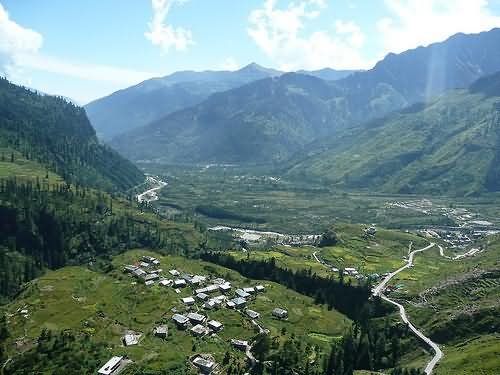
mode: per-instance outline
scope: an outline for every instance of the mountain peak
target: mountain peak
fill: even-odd
[[[269,75],[273,76],[282,74],[283,73],[279,71],[274,69],[264,67],[254,62],[252,62],[247,65],[237,71],[237,72],[242,73],[266,73],[264,74]]]

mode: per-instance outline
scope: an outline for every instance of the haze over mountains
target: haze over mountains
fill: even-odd
[[[498,176],[494,169],[496,129],[494,99],[483,100],[480,95],[467,90],[453,91],[441,97],[450,90],[467,87],[479,78],[500,71],[500,55],[496,46],[500,45],[500,28],[477,34],[457,34],[442,42],[387,56],[370,70],[360,72],[324,70],[313,72],[284,73],[252,64],[236,72],[179,72],[167,77],[150,80],[89,104],[86,109],[98,132],[108,136],[132,129],[110,140],[110,145],[132,160],[182,164],[214,163],[265,164],[280,168],[290,176],[320,179],[346,187],[363,188],[370,186],[384,191],[399,192],[448,192],[467,194],[499,190]],[[384,117],[419,102],[427,103],[390,116]],[[430,165],[436,166],[433,173],[429,172]],[[445,183],[438,179],[446,174]]]
[[[143,126],[160,119],[171,113],[200,103],[208,98],[212,94],[229,90],[261,79],[280,76],[283,72],[262,67],[254,62],[236,71],[180,71],[164,77],[150,79],[139,84],[116,92],[106,97],[93,101],[85,106],[88,116],[99,136],[106,140],[133,129]],[[354,71],[344,70],[340,71],[327,68],[315,71],[301,71],[301,73],[328,80],[341,79]]]

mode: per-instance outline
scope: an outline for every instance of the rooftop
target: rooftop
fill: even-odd
[[[118,367],[123,359],[123,357],[119,356],[114,356],[105,364],[98,370],[98,374],[101,375],[108,375],[112,374],[114,370]]]

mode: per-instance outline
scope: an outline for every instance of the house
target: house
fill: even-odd
[[[194,276],[187,281],[192,285],[198,285],[202,284],[206,281],[206,277],[204,276],[196,275]]]
[[[203,315],[196,313],[189,313],[187,316],[187,317],[191,322],[193,324],[202,324],[206,321],[206,317]]]
[[[182,298],[182,301],[185,305],[190,306],[195,304],[195,301],[193,297],[186,297]]]
[[[118,373],[128,362],[121,356],[114,356],[107,362],[98,370],[98,375],[109,375],[118,374]]]
[[[262,285],[257,285],[255,288],[256,292],[261,293],[259,292],[263,292],[265,291],[265,287]]]
[[[173,280],[167,279],[162,279],[164,280],[160,280],[159,283],[162,286],[168,287],[172,285],[173,284]]]
[[[145,262],[140,262],[140,266],[146,268],[150,266],[150,264]]]
[[[214,297],[210,300],[213,301],[215,303],[216,307],[221,307],[223,303],[226,299],[226,297],[222,295],[220,295],[215,297]]]
[[[246,292],[242,289],[237,289],[235,292],[236,296],[242,298],[246,298],[250,297],[250,294]]]
[[[226,283],[219,285],[219,288],[222,293],[227,293],[231,290],[231,286],[230,283]]]
[[[246,351],[248,347],[248,341],[235,339],[231,339],[231,344],[238,349],[244,351]]]
[[[185,280],[183,279],[177,279],[175,280],[174,281],[174,287],[177,288],[182,288],[186,286],[187,285]]]
[[[272,310],[272,315],[280,319],[284,319],[288,317],[288,311],[284,309],[280,308],[276,308]]]
[[[226,284],[226,280],[222,278],[217,278],[213,280],[212,279],[212,283],[218,285]]]
[[[207,323],[208,328],[212,329],[214,332],[218,332],[219,331],[223,328],[223,324],[222,323],[215,320],[212,320]]]
[[[133,271],[132,272],[133,275],[138,278],[142,278],[146,276],[144,275],[147,275],[147,272],[146,272],[140,268],[138,268]]]
[[[170,270],[169,273],[173,276],[179,276],[180,274],[181,273],[174,269],[172,270]]]
[[[198,293],[196,296],[199,300],[204,301],[206,301],[209,297],[210,296],[204,293]]]
[[[133,265],[128,265],[124,267],[124,272],[127,273],[132,273],[136,270],[137,270],[138,267]],[[115,358],[119,358],[117,357],[112,357]]]
[[[344,270],[348,275],[354,273],[352,272],[356,272],[356,269],[352,267],[347,267],[345,268],[344,269]]]
[[[234,306],[236,309],[241,308],[245,306],[247,302],[245,298],[238,297],[231,300],[234,304]]]
[[[196,336],[200,337],[206,335],[208,332],[207,328],[200,324],[196,324],[198,325],[193,326],[190,330],[193,335]]]
[[[125,346],[128,346],[137,345],[141,336],[141,334],[138,334],[134,332],[128,332],[130,333],[126,333],[122,339]]]
[[[161,338],[166,338],[168,335],[168,326],[166,325],[161,325],[154,328],[154,335]]]
[[[234,309],[236,306],[234,302],[233,301],[230,301],[226,302],[226,304],[227,308],[232,309]]]
[[[193,364],[197,367],[204,373],[209,374],[215,369],[216,365],[214,362],[203,358],[200,355],[193,360]]]
[[[252,294],[255,294],[255,288],[251,287],[247,287],[243,288],[243,290],[244,292],[250,294],[248,295]]]
[[[376,228],[373,226],[370,227],[365,229],[365,234],[370,236],[374,236],[376,233]]]
[[[257,312],[253,310],[247,309],[246,308],[245,313],[246,315],[252,319],[258,319],[260,317],[260,313]]]
[[[147,280],[149,281],[145,281],[145,285],[148,286],[154,285],[154,280]]]
[[[146,263],[151,264],[160,264],[160,263],[156,258],[149,256],[142,256],[141,260]]]
[[[206,301],[203,305],[203,308],[209,310],[211,310],[215,308],[216,307],[216,303],[212,300],[208,300],[210,301]]]
[[[151,273],[153,274],[148,274],[144,276],[144,280],[145,282],[150,281],[154,281],[159,279],[159,275],[155,273]]]
[[[186,329],[188,325],[189,321],[189,320],[186,316],[179,314],[174,314],[172,317],[172,319],[179,329]]]
[[[219,290],[219,286],[217,285],[213,285],[213,284],[208,286],[204,289],[206,289],[206,293],[213,293]]]

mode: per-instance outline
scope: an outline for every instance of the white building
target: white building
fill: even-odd
[[[197,367],[203,372],[206,373],[210,373],[215,369],[216,365],[214,362],[203,358],[201,356],[197,357],[193,360],[193,364]]]
[[[208,322],[207,325],[209,328],[216,332],[220,331],[223,328],[223,324],[222,323],[215,320],[212,320]]]
[[[105,364],[98,370],[98,374],[101,375],[114,375],[124,362],[124,357],[120,356],[114,356]]]
[[[279,318],[280,319],[284,319],[288,317],[288,311],[284,309],[280,308],[276,308],[272,310],[272,315]]]
[[[185,305],[190,306],[195,304],[195,301],[193,297],[186,297],[182,298],[182,301]]]

